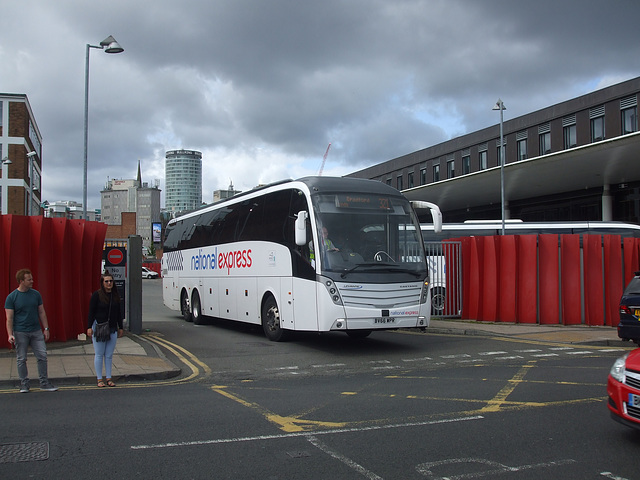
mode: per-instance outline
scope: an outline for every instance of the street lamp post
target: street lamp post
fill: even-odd
[[[500,147],[500,161],[501,183],[501,234],[505,236],[505,190],[504,173],[505,157],[504,148],[503,125],[503,112],[506,108],[504,104],[500,98],[499,98],[492,110],[500,110]]]
[[[86,44],[85,77],[85,90],[84,113],[84,164],[83,187],[83,219],[87,219],[87,170],[88,134],[88,110],[89,88],[89,57],[91,48],[104,49],[106,53],[115,54],[123,52],[124,50],[117,42],[113,36],[109,36],[97,46]]]

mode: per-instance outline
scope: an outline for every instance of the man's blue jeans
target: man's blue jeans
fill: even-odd
[[[47,354],[44,336],[42,331],[40,329],[30,332],[14,332],[17,356],[17,369],[22,386],[28,386],[29,382],[27,364],[27,350],[30,345],[37,360],[37,364],[40,386],[46,386],[48,382],[47,361]]]

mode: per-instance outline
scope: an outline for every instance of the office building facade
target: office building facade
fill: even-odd
[[[475,219],[501,219],[501,209],[506,209],[506,217],[534,221],[611,220],[640,223],[640,134],[638,130],[638,99],[640,93],[639,77],[503,122],[505,162],[501,167],[499,124],[393,159],[353,173],[348,176],[380,180],[400,190],[411,200],[425,200],[439,204],[446,223]],[[488,107],[487,116],[494,114],[499,121],[499,112],[491,112]],[[501,198],[502,192],[505,198],[504,207]]]
[[[139,165],[137,179],[114,179],[107,182],[105,189],[101,191],[101,211],[102,221],[108,225],[114,226],[123,224],[123,214],[135,212],[136,234],[142,238],[143,247],[150,248],[152,244],[152,223],[160,221],[160,197],[161,191],[157,185],[151,186],[141,180],[140,169]]]
[[[28,215],[40,215],[40,210],[42,185],[41,184],[42,158],[42,138],[27,96],[23,94],[6,94],[0,93],[0,159],[2,159],[0,185],[0,213],[5,214]]]
[[[199,208],[202,204],[202,156],[201,152],[192,150],[171,150],[166,152],[165,159],[165,209],[176,214],[180,212],[190,211]]]

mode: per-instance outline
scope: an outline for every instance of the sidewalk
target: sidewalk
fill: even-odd
[[[160,380],[174,377],[180,374],[181,370],[164,356],[160,350],[153,344],[145,340],[143,336],[127,334],[118,339],[114,354],[112,376],[115,381],[125,378],[129,380]],[[88,384],[92,385],[96,383],[95,369],[93,364],[94,358],[94,350],[91,341],[79,341],[47,343],[48,363],[48,375],[52,383],[57,386],[67,385]],[[19,382],[16,363],[15,350],[1,349],[0,354],[0,387],[19,387]],[[35,392],[38,388],[38,379],[36,359],[29,348],[27,361],[31,386]]]
[[[454,320],[431,319],[431,325],[424,333],[466,335],[501,336],[526,340],[578,345],[607,346],[630,349],[635,348],[635,344],[619,340],[615,327],[605,327],[507,324]],[[181,372],[180,368],[167,359],[159,348],[142,336],[127,334],[118,340],[113,360],[113,380],[160,380],[178,376]],[[97,381],[93,364],[94,355],[93,346],[90,341],[68,341],[48,344],[48,370],[50,379],[55,386],[85,384],[92,385]],[[0,388],[11,388],[19,385],[14,351],[3,349],[0,352]],[[36,392],[38,383],[35,358],[29,349],[28,364],[32,387]]]

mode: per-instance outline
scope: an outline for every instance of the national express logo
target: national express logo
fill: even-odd
[[[230,270],[238,268],[249,268],[252,266],[251,249],[217,253],[219,252],[216,246],[213,254],[203,254],[201,248],[196,255],[191,256],[191,270],[199,271],[204,270],[213,270],[217,269],[222,270],[226,269],[229,275]]]

